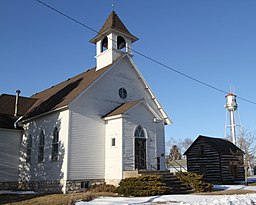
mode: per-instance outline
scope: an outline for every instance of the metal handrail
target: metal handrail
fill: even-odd
[[[173,167],[176,171],[181,172],[183,171],[181,170],[186,170],[187,172],[187,168],[186,168],[183,166],[178,162],[175,160],[170,161],[172,162],[173,161],[179,165],[180,169],[179,171],[175,166],[170,163],[169,165]]]
[[[147,165],[152,169],[149,170],[157,170],[157,168],[142,157],[139,155],[135,155],[133,156],[129,156],[124,159],[126,159],[130,160],[131,159],[134,161],[130,162],[133,164],[131,166],[135,165],[134,168],[135,168],[137,164],[138,166],[138,164],[137,162],[136,164],[134,159],[137,157],[145,163],[146,165],[146,166],[143,168],[147,170]],[[128,164],[130,163],[126,163],[126,165]]]

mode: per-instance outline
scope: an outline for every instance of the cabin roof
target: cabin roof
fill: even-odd
[[[188,155],[187,154],[193,147],[197,142],[201,140],[205,140],[207,142],[212,146],[220,153],[226,155],[232,155],[232,153],[239,152],[243,153],[243,151],[231,142],[228,140],[221,138],[217,138],[205,136],[199,135],[198,137],[192,144],[185,152],[184,155]]]

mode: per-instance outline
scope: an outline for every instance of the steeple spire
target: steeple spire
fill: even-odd
[[[118,57],[124,52],[129,54],[132,55],[131,44],[136,41],[138,40],[138,38],[131,34],[129,31],[114,11],[112,11],[103,25],[99,32],[95,37],[89,41],[95,44],[96,44],[97,49],[96,58],[97,64],[97,68],[96,70],[100,69],[110,64]]]
[[[101,38],[102,36],[106,36],[112,29],[124,34],[125,35],[127,35],[127,37],[131,38],[132,42],[134,42],[138,40],[138,38],[131,34],[129,31],[123,23],[118,16],[115,11],[112,11],[103,25],[99,32],[94,38],[90,40],[90,42],[95,43],[97,42],[98,38]]]

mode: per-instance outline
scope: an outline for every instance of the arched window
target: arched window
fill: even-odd
[[[51,156],[52,161],[56,161],[58,160],[59,144],[59,131],[57,127],[56,126],[53,132],[52,148],[52,158]]]
[[[135,133],[135,135],[133,135],[137,138],[145,138],[145,134],[142,126],[140,125],[136,128]]]
[[[44,158],[44,150],[45,140],[45,136],[43,131],[41,131],[39,136],[39,140],[38,153],[38,163],[39,163],[43,162]]]
[[[30,133],[27,137],[27,144],[26,157],[26,161],[29,165],[31,163],[31,159],[32,149],[32,136]]]
[[[105,37],[104,38],[102,41],[101,48],[101,52],[106,51],[104,50],[108,49],[108,39],[109,38]]]
[[[126,47],[126,43],[124,38],[122,36],[118,36],[117,39],[117,49],[121,50],[122,49]]]

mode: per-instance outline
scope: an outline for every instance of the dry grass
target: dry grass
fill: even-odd
[[[88,192],[84,192],[72,194],[59,194],[39,195],[0,195],[0,204],[25,205],[35,205],[33,204],[40,205],[50,205],[48,204],[55,205],[72,205],[76,202],[74,201],[80,200],[89,201],[97,197],[102,196],[117,196],[113,193],[101,192],[97,193],[89,191]]]
[[[113,197],[117,196],[116,194],[107,192],[100,192],[89,191],[85,192],[70,194],[59,194],[37,195],[36,194],[30,195],[0,195],[0,204],[5,204],[5,205],[9,204],[14,205],[50,205],[48,204],[55,205],[74,205],[76,200],[80,200],[89,201],[95,198],[102,196],[109,196]],[[197,193],[195,194],[206,195],[230,195],[239,194],[256,193],[256,191],[242,190],[216,190],[212,192],[201,193]]]

